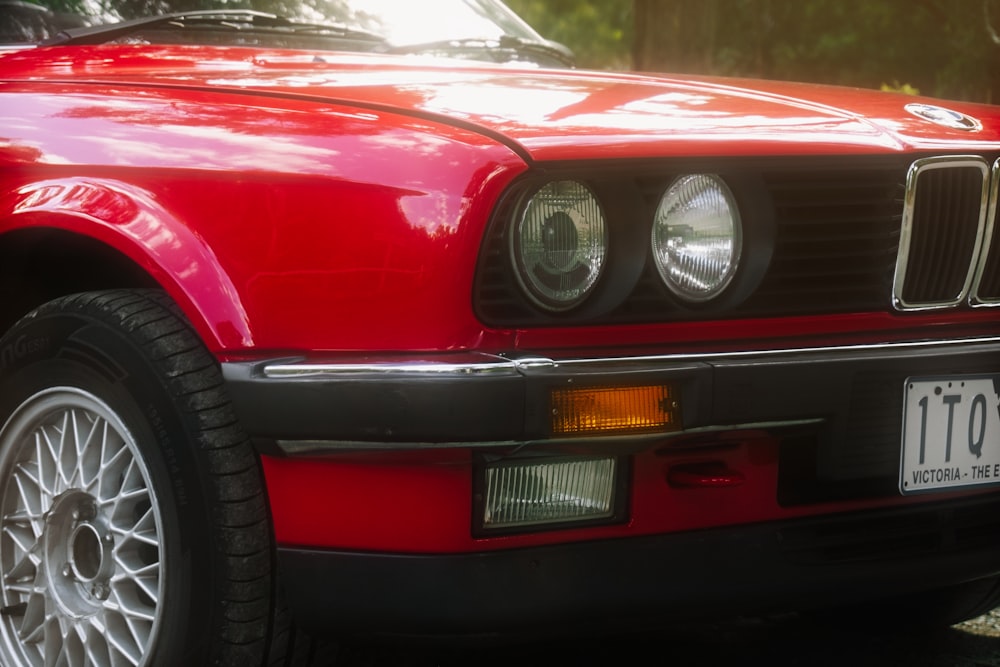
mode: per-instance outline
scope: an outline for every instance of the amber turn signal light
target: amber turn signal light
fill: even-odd
[[[679,391],[669,385],[651,385],[647,386],[626,386],[567,388],[554,389],[550,395],[551,411],[551,428],[553,435],[623,434],[681,430]]]

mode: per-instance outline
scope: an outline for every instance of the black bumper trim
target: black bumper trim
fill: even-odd
[[[998,371],[998,337],[958,341],[751,352],[730,354],[658,356],[612,359],[575,359],[543,363],[496,362],[499,372],[437,372],[433,363],[422,372],[404,363],[395,366],[334,364],[338,372],[268,376],[267,368],[276,362],[228,362],[221,365],[236,410],[244,427],[268,453],[311,455],[340,448],[406,448],[436,445],[461,447],[535,443],[549,438],[550,398],[552,388],[589,385],[597,386],[671,383],[680,390],[684,430],[766,423],[783,424],[824,419],[842,431],[849,414],[853,383],[860,373],[920,374]],[[437,364],[452,370],[445,354]]]
[[[356,635],[475,636],[600,627],[606,629],[617,620],[696,620],[793,611],[927,590],[1000,573],[1000,534],[994,517],[1000,517],[1000,498],[994,495],[966,501],[888,509],[821,518],[732,527],[677,534],[456,555],[403,555],[331,551],[283,546],[278,552],[280,574],[292,611],[308,630]],[[881,524],[885,531],[925,531],[924,548],[899,552],[897,539],[883,539],[864,549],[872,530]],[[804,554],[796,543],[798,535],[816,533],[840,534],[845,547]],[[983,530],[969,531],[967,521],[982,516]]]
[[[524,388],[523,378],[516,374],[481,375],[352,373],[338,377],[304,376],[266,377],[266,363],[229,363],[222,364],[230,395],[244,428],[258,441],[296,440],[306,442],[306,451],[313,451],[308,442],[336,441],[361,443],[424,442],[460,442],[470,440],[516,440],[523,437]]]

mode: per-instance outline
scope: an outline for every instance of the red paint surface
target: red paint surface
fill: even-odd
[[[787,509],[777,503],[777,443],[762,433],[720,434],[717,447],[672,452],[668,445],[633,456],[629,492],[630,519],[627,524],[537,532],[493,538],[472,538],[472,458],[467,450],[441,451],[423,454],[378,454],[322,460],[303,460],[263,457],[278,543],[291,546],[411,553],[458,553],[687,531],[883,506],[935,501],[942,495],[872,501],[826,503]],[[743,477],[739,485],[679,489],[668,484],[667,473],[671,467],[719,464]]]

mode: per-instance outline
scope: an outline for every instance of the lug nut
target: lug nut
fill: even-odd
[[[101,583],[96,583],[92,585],[91,593],[96,599],[103,600],[107,600],[110,595],[110,588],[107,584]]]

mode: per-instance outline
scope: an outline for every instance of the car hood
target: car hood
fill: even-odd
[[[47,78],[135,85],[175,86],[261,94],[261,105],[271,96],[305,97],[319,101],[417,114],[472,127],[509,144],[533,160],[716,155],[858,154],[916,150],[1000,150],[1000,107],[933,100],[852,88],[776,82],[559,70],[530,70],[453,60],[273,51],[243,48],[99,46],[30,49],[0,56],[0,80]],[[915,104],[941,106],[969,117],[972,129],[957,129],[917,116],[906,108]]]

